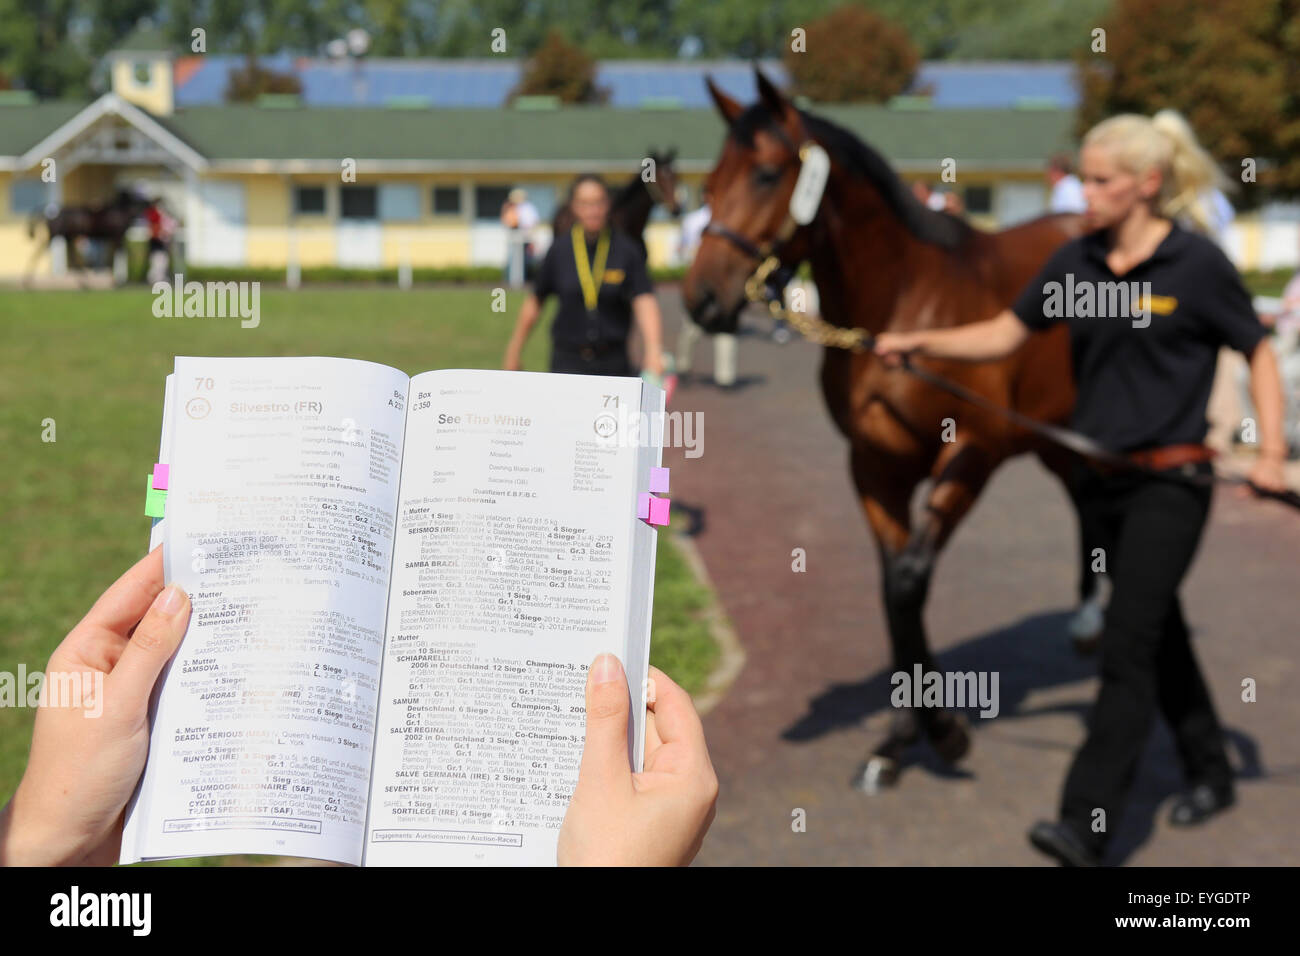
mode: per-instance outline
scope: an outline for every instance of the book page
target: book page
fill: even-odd
[[[636,492],[647,485],[649,462],[660,460],[657,436],[648,450],[628,438],[629,417],[635,424],[643,388],[640,379],[516,372],[447,370],[413,377],[367,830],[366,865],[472,865],[555,864],[558,834],[576,778],[585,736],[585,683],[589,663],[604,650],[623,658],[634,690],[630,738],[644,736],[643,659],[628,659],[633,600],[639,601],[635,654],[648,654],[648,581],[653,574],[653,531],[636,517]],[[635,564],[633,543],[651,541],[649,566]]]
[[[187,589],[193,608],[186,636],[160,684],[145,775],[128,815],[121,860],[243,853],[305,856],[360,863],[409,379],[402,372],[373,363],[331,358],[177,358],[170,386],[170,478],[163,532],[166,579]]]

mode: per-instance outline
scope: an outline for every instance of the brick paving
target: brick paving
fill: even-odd
[[[680,448],[664,451],[672,470],[674,503],[695,509],[696,543],[747,656],[746,666],[704,721],[721,788],[717,817],[698,860],[699,864],[1047,865],[1024,838],[1032,821],[1051,815],[1096,688],[1096,660],[1075,657],[1063,630],[1074,596],[1074,524],[1063,491],[1033,459],[1016,459],[1001,468],[940,559],[925,616],[941,669],[998,671],[1001,712],[994,720],[972,716],[974,746],[954,774],[921,745],[896,789],[871,797],[850,788],[849,779],[888,721],[889,661],[874,546],[849,482],[846,445],[829,422],[817,384],[819,350],[800,341],[782,347],[754,333],[740,339],[740,388],[729,393],[702,383],[679,390],[673,409],[704,412],[704,455],[686,460]],[[1164,806],[1180,784],[1171,740],[1162,724],[1153,733],[1108,862],[1135,865],[1300,864],[1300,694],[1295,693],[1300,580],[1300,516],[1276,504],[1247,501],[1219,492],[1204,544],[1182,592],[1195,643],[1241,773],[1237,807],[1194,832],[1173,831],[1164,821]],[[670,344],[681,316],[680,297],[670,288],[661,292]],[[697,348],[696,371],[707,378],[712,358],[706,341]],[[1258,681],[1258,702],[1240,702],[1242,677]],[[793,548],[806,549],[807,573],[791,571]],[[807,832],[791,832],[794,809],[806,811]],[[754,316],[751,327],[766,331],[766,318]]]

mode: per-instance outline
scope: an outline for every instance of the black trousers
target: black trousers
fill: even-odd
[[[1157,711],[1169,723],[1188,784],[1206,783],[1224,792],[1232,789],[1232,776],[1218,719],[1193,651],[1177,591],[1198,547],[1209,512],[1212,487],[1132,473],[1102,476],[1080,465],[1078,496],[1085,523],[1104,550],[1113,587],[1101,643],[1101,688],[1087,725],[1087,737],[1066,778],[1060,817],[1100,852],[1116,827]],[[1105,831],[1093,832],[1096,809],[1105,810]],[[1210,465],[1193,466],[1198,474],[1209,475]]]
[[[580,350],[554,346],[552,352],[550,372],[621,376],[636,376],[640,374],[632,365],[627,353],[626,341],[610,346],[605,346],[598,350]]]

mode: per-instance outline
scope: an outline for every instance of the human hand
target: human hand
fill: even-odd
[[[902,332],[882,332],[874,337],[873,351],[887,367],[898,368],[903,364],[906,357],[921,350],[923,343],[922,333]]]
[[[650,668],[644,772],[631,773],[627,744],[629,697],[624,668],[614,655],[599,655],[588,672],[586,740],[578,779],[559,836],[557,859],[560,865],[686,865],[696,856],[714,816],[718,785],[708,754],[701,723],[688,694],[656,668]]]
[[[1249,481],[1255,486],[1264,490],[1279,492],[1288,490],[1285,477],[1283,458],[1279,455],[1266,455],[1262,454],[1254,463],[1248,475]]]
[[[190,617],[190,600],[177,584],[164,589],[161,546],[135,564],[107,590],[53,652],[46,671],[45,697],[36,717],[28,766],[15,794],[0,815],[0,863],[8,865],[112,865],[119,856],[125,808],[144,769],[149,743],[148,703],[160,672],[179,646]],[[81,700],[53,700],[53,678],[79,674]]]

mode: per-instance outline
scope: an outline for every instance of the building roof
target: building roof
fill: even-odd
[[[305,168],[336,169],[341,158],[355,158],[360,163],[397,164],[413,169],[620,168],[643,156],[648,148],[677,147],[679,169],[703,171],[712,167],[722,142],[723,124],[714,110],[634,110],[605,107],[573,107],[551,110],[385,109],[231,106],[185,108],[168,117],[149,117],[214,166],[264,161],[286,171]],[[946,157],[983,168],[1038,169],[1052,152],[1070,146],[1074,113],[1063,110],[910,110],[857,106],[822,106],[813,111],[855,132],[901,168],[930,168]],[[0,108],[0,142],[12,156],[22,155],[92,104],[49,103]]]
[[[144,52],[163,53],[171,53],[173,46],[162,31],[153,26],[148,20],[142,20],[123,40],[116,44],[110,54],[131,54]]]
[[[258,60],[275,71],[295,73],[303,87],[303,103],[312,106],[381,106],[395,99],[423,99],[432,107],[499,108],[520,79],[522,62],[516,59],[430,58],[336,60],[280,55]],[[930,89],[933,106],[946,109],[1011,107],[1026,99],[1041,100],[1059,108],[1074,108],[1078,102],[1073,65],[1067,62],[973,62],[926,61],[920,65],[913,90]],[[635,108],[649,101],[674,101],[682,108],[705,108],[711,105],[703,79],[709,74],[724,91],[745,102],[757,97],[751,63],[742,61],[640,60],[604,60],[597,63],[596,84],[610,90],[609,106]],[[216,54],[178,60],[176,99],[178,106],[214,105],[222,102],[230,69],[243,66],[243,57]],[[789,76],[780,61],[763,61],[760,65],[779,86],[788,86]]]

